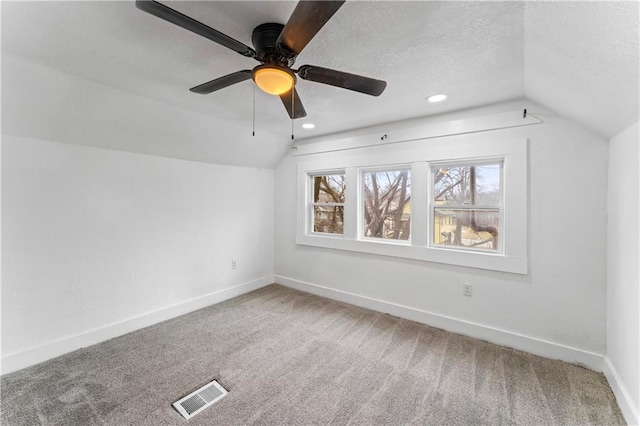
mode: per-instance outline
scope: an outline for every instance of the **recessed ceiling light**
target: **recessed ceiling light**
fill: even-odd
[[[435,103],[445,101],[443,100],[447,99],[447,95],[445,94],[438,94],[434,95],[428,96],[426,100],[431,103]]]
[[[315,124],[311,123],[305,123],[301,126],[305,129],[311,129],[315,128]]]

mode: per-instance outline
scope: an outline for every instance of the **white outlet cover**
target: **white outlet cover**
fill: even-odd
[[[466,296],[472,296],[472,285],[467,283],[465,283],[463,289],[463,294]]]

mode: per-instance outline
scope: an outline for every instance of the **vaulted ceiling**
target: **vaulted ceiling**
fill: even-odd
[[[639,120],[639,2],[391,2],[347,1],[300,55],[294,68],[304,64],[318,65],[386,80],[389,87],[379,98],[298,79],[297,87],[309,117],[294,122],[296,138],[312,137],[381,123],[463,109],[524,97],[532,100],[608,138]],[[2,130],[6,134],[47,139],[216,163],[264,167],[274,167],[290,146],[291,123],[279,99],[256,90],[256,136],[252,136],[254,86],[249,80],[206,96],[189,93],[188,88],[237,70],[250,69],[258,63],[210,41],[136,9],[133,1],[54,2],[2,2]],[[191,2],[169,1],[163,3],[250,46],[251,30],[264,22],[286,23],[296,2],[270,1]],[[450,98],[442,104],[428,104],[426,96],[445,92]],[[317,125],[312,131],[300,128],[307,121]]]

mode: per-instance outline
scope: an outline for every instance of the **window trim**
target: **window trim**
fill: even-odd
[[[482,133],[412,141],[386,145],[301,156],[297,157],[298,191],[296,244],[388,256],[520,274],[528,274],[528,157],[528,139],[523,137],[502,137],[488,133]],[[503,178],[504,230],[503,253],[463,250],[452,248],[428,247],[429,176],[431,164],[446,162],[456,163],[481,161],[503,157]],[[391,240],[359,239],[357,225],[360,212],[360,170],[381,168],[410,163],[412,180],[412,214],[411,243],[404,244]],[[346,182],[344,225],[344,235],[311,234],[307,233],[306,204],[308,193],[307,177],[309,173],[330,172],[344,170]]]

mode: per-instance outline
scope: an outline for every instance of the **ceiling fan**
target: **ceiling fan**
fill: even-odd
[[[190,91],[200,94],[208,94],[251,78],[258,87],[266,93],[279,96],[283,103],[291,119],[306,117],[306,112],[295,87],[296,75],[305,80],[326,84],[378,97],[385,89],[387,82],[331,69],[310,65],[303,65],[297,69],[293,69],[296,58],[310,41],[343,4],[345,0],[333,1],[299,1],[286,25],[274,23],[264,23],[254,28],[251,39],[254,49],[198,21],[156,1],[144,0],[136,0],[136,8],[195,33],[261,63],[251,70],[243,70],[223,76],[191,88]]]

